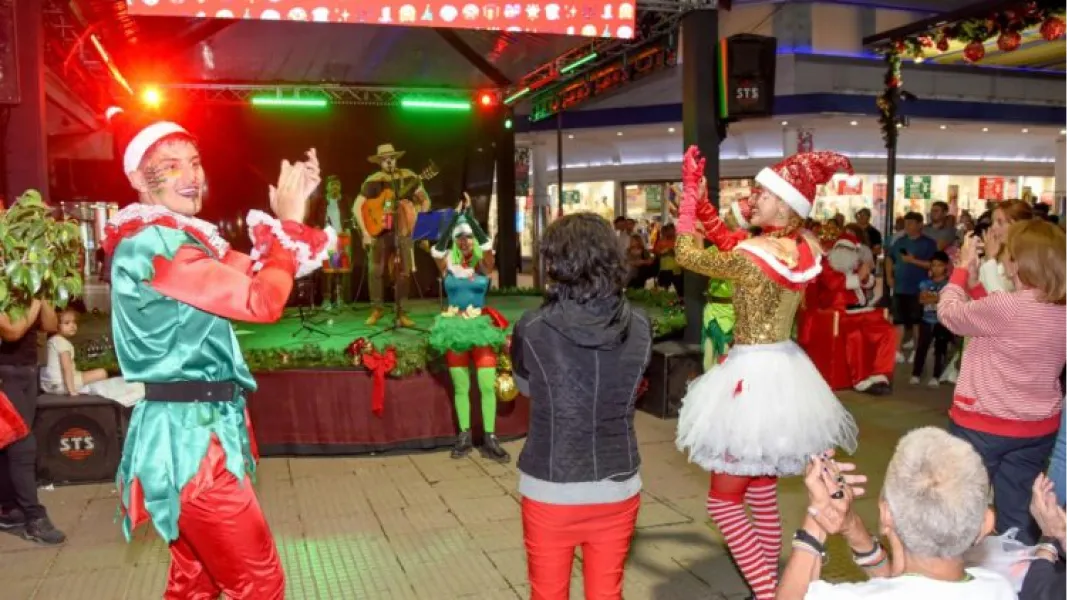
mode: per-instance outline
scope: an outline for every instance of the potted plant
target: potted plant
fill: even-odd
[[[0,288],[0,314],[6,314],[12,319],[18,319],[34,298],[39,298],[59,308],[65,307],[71,299],[80,296],[83,286],[82,275],[79,268],[83,251],[79,229],[76,223],[68,221],[58,221],[51,216],[51,210],[43,201],[39,192],[29,189],[7,210],[0,215]]]

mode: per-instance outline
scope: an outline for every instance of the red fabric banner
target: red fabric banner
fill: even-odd
[[[128,10],[131,15],[196,17],[376,24],[422,27],[502,30],[533,33],[574,35],[592,37],[633,38],[634,32],[636,2],[588,1],[580,3],[526,3],[483,0],[476,2],[457,2],[450,0],[425,0],[421,2],[404,4],[386,0],[258,0],[130,0]]]

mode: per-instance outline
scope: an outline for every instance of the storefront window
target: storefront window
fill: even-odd
[[[577,183],[564,183],[562,197],[562,214],[564,215],[586,212],[595,213],[610,221],[615,217],[614,200],[615,182],[607,181],[603,182]],[[553,202],[552,211],[554,216],[557,212],[560,200],[557,195],[557,185],[551,183],[548,187],[548,193]]]

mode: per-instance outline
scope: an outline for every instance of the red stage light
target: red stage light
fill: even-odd
[[[163,97],[160,89],[154,86],[148,86],[143,89],[140,96],[142,103],[151,108],[158,108],[162,102]]]
[[[496,104],[496,99],[495,95],[489,92],[484,92],[479,95],[478,102],[482,107],[486,108],[490,108]]]

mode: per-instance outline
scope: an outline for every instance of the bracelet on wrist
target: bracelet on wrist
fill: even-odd
[[[859,552],[854,549],[850,549],[852,550],[853,559],[858,562],[865,559],[869,559],[876,556],[881,549],[881,545],[878,540],[872,538],[873,546],[869,551]]]
[[[793,537],[794,542],[804,543],[808,545],[821,555],[826,555],[826,549],[824,543],[818,540],[815,535],[802,528],[796,531]]]

